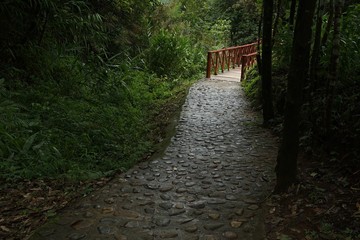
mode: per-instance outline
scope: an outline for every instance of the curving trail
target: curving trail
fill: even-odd
[[[184,104],[176,132],[163,157],[139,164],[125,173],[120,175],[102,189],[85,198],[71,207],[64,210],[56,220],[47,224],[33,235],[31,239],[116,239],[120,240],[165,239],[203,240],[222,239],[263,239],[265,235],[262,202],[272,190],[274,176],[273,171],[277,150],[277,140],[265,129],[261,128],[259,115],[251,111],[240,88],[239,83],[219,80],[202,80],[193,85]]]

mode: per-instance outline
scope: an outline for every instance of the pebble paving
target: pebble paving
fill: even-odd
[[[273,171],[277,148],[276,139],[265,129],[260,126],[261,120],[258,114],[251,111],[238,82],[233,82],[214,80],[201,80],[192,86],[182,110],[175,134],[162,157],[141,163],[116,178],[105,187],[67,208],[54,220],[48,223],[36,232],[30,239],[68,239],[72,240],[87,239],[145,240],[160,239],[208,240],[229,239],[264,239],[264,224],[262,202],[270,193],[273,187],[274,175]]]

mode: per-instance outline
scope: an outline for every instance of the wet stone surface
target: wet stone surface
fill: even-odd
[[[251,111],[237,82],[215,81],[207,81],[203,80],[193,85],[184,104],[175,134],[163,157],[139,164],[113,180],[108,185],[64,210],[56,220],[46,224],[33,235],[31,239],[125,239],[130,240],[153,239],[247,239],[264,239],[264,225],[262,201],[272,190],[274,177],[273,170],[276,154],[277,144],[275,139],[268,131],[260,126],[261,120],[259,115]]]

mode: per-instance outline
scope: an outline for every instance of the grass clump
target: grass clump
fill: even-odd
[[[242,86],[246,96],[248,97],[251,102],[252,105],[257,108],[260,107],[261,103],[261,78],[257,70],[257,66],[253,66],[255,67],[252,67],[246,72],[244,80],[242,82]]]
[[[151,131],[154,126],[153,121],[156,115],[178,92],[184,91],[187,82],[173,83],[141,71],[127,71],[126,77],[116,76],[116,72],[110,74],[111,81],[107,83],[106,89],[91,91],[86,87],[78,88],[76,93],[72,94],[62,88],[60,84],[49,82],[29,87],[10,91],[5,88],[3,80],[0,84],[0,108],[2,113],[0,117],[0,178],[7,180],[45,178],[87,179],[96,178],[126,169],[143,158],[153,145],[157,132]]]

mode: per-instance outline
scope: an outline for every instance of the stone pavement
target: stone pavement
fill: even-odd
[[[232,82],[213,80],[203,80],[193,85],[184,104],[178,125],[176,129],[176,134],[162,157],[141,163],[115,179],[103,188],[66,209],[57,218],[37,231],[30,239],[72,239],[111,239],[126,240],[168,239],[201,240],[226,239],[265,239],[262,201],[272,192],[274,176],[273,171],[277,148],[276,139],[265,129],[261,128],[259,115],[250,110],[241,90],[238,82]]]

